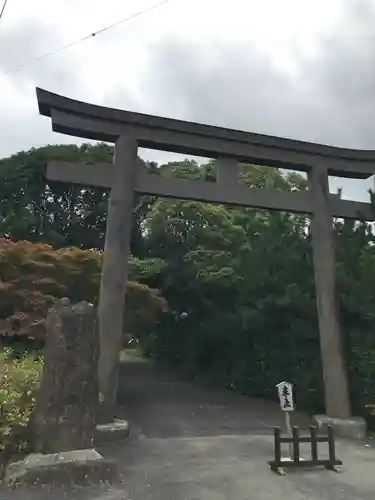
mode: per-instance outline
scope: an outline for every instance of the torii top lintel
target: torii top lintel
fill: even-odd
[[[375,150],[354,150],[305,142],[190,122],[99,106],[61,96],[42,89],[36,88],[40,114],[51,117],[53,131],[88,139],[114,142],[121,134],[132,133],[137,139],[140,147],[215,158],[220,157],[231,157],[243,162],[307,171],[318,165],[325,165],[330,175],[343,177],[366,179],[375,173]]]

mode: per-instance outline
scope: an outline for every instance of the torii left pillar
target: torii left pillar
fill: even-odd
[[[130,136],[120,136],[115,143],[114,166],[111,189],[109,199],[105,243],[103,258],[98,310],[100,341],[99,374],[99,390],[101,398],[101,402],[99,415],[100,423],[108,423],[113,421],[115,416],[119,369],[119,358],[121,347],[124,323],[124,313],[127,278],[128,259],[129,255],[136,174],[138,145],[136,140]]]

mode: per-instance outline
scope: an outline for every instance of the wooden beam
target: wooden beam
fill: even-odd
[[[241,161],[250,161],[256,163],[275,160],[279,166],[283,163],[283,168],[294,168],[289,166],[291,156],[297,159],[291,163],[309,168],[313,165],[323,165],[327,168],[329,175],[333,175],[352,178],[367,178],[375,173],[375,150],[353,150],[277,137],[191,122],[109,108],[71,99],[37,88],[37,96],[40,113],[45,116],[52,117],[56,131],[81,137],[114,142],[119,135],[119,130],[123,131],[125,127],[130,127],[138,133],[133,137],[143,142],[142,146],[153,148],[200,155],[204,152],[216,155],[219,151],[222,156],[235,157]],[[219,150],[212,150],[214,144],[220,144]],[[267,154],[261,152],[269,149]],[[273,158],[267,159],[269,154]],[[174,142],[177,136],[179,141]]]
[[[146,169],[138,168],[135,183],[135,190],[141,193],[157,196],[195,200],[197,201],[226,204],[310,214],[314,211],[311,195],[307,192],[295,192],[269,191],[262,188],[249,188],[241,184],[229,183],[214,183],[196,180],[173,178],[167,178],[154,174],[149,174]],[[47,166],[46,178],[50,180],[111,188],[114,169],[113,164],[95,164],[91,165],[52,161]],[[332,217],[355,219],[362,219],[371,221],[375,220],[375,210],[370,203],[342,200],[336,195],[331,194],[329,203]]]
[[[52,181],[56,181],[102,187],[111,188],[114,172],[114,168],[113,164],[102,163],[92,164],[75,163],[59,161],[52,161],[48,163],[46,171],[46,178]]]
[[[264,144],[257,142],[246,142],[233,139],[229,133],[229,138],[195,134],[193,126],[191,133],[185,133],[175,129],[157,128],[137,124],[106,120],[96,117],[77,114],[52,108],[50,112],[53,131],[90,139],[114,142],[119,135],[130,134],[136,138],[140,147],[186,154],[190,154],[212,158],[229,157],[240,162],[257,164],[267,166],[276,166],[281,168],[308,172],[324,163],[330,175],[352,178],[367,178],[375,173],[375,152],[373,161],[361,160],[350,157],[345,158],[331,154],[326,155],[324,147],[320,154],[293,148],[280,147],[280,145]]]
[[[115,142],[118,137],[124,134],[128,131],[128,127],[120,122],[112,122],[102,121],[99,119],[87,116],[77,115],[56,109],[51,109],[51,116],[52,130],[56,132],[78,137],[108,142]]]
[[[270,191],[260,188],[250,188],[242,184],[230,185],[203,181],[173,178],[166,178],[156,175],[151,175],[146,172],[142,172],[138,177],[137,190],[145,194],[175,198],[182,199],[190,199],[198,201],[231,205],[247,206],[257,208],[264,208],[301,213],[312,213],[313,208],[310,197],[307,192],[294,192]]]
[[[312,206],[308,192],[292,192],[270,191],[260,188],[249,188],[240,184],[225,184],[175,178],[167,178],[154,174],[150,174],[139,166],[135,182],[135,190],[140,193],[158,196],[225,204],[249,206],[257,208],[265,208],[305,213],[312,213]],[[110,188],[112,186],[113,170],[113,164],[101,164],[91,165],[79,164],[56,161],[48,163],[46,176],[49,180],[99,186]]]
[[[375,221],[375,207],[371,203],[348,200],[343,200],[336,198],[331,197],[329,203],[331,215],[332,217],[350,219],[371,221]]]

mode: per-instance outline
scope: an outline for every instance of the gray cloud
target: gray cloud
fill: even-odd
[[[50,144],[64,144],[88,142],[65,135],[52,132],[51,127],[50,120],[39,116],[37,110],[32,114],[25,114],[22,118],[18,117],[11,117],[7,118],[7,124],[6,128],[1,127],[1,133],[0,140],[4,154],[1,156],[6,156],[21,150],[19,144],[26,144],[25,150],[34,147],[41,147]],[[0,119],[0,124],[6,120]]]
[[[41,52],[51,49],[50,44],[59,43],[54,30],[50,29],[45,24],[37,25],[28,21],[24,21],[21,23],[13,26],[2,32],[0,48],[0,68],[4,71],[15,67],[33,58]],[[48,47],[46,47],[46,40],[48,40]]]
[[[340,22],[335,31],[321,41],[319,57],[313,61],[301,63],[304,69],[303,76],[314,80],[315,93],[331,104],[332,115],[328,117],[329,130],[325,134],[330,137],[335,136],[337,142],[348,147],[375,149],[375,136],[373,132],[373,124],[375,117],[375,13],[374,5],[369,2],[356,2],[352,0],[347,0],[345,4],[346,8]]]
[[[1,156],[6,156],[22,149],[42,146],[47,144],[81,142],[71,137],[58,134],[52,132],[50,121],[43,117],[39,116],[35,89],[37,85],[52,90],[56,89],[63,94],[73,94],[83,85],[78,71],[79,65],[74,53],[67,51],[43,59],[39,61],[34,61],[39,55],[47,53],[62,45],[64,42],[55,30],[47,24],[37,24],[26,21],[6,30],[1,33],[0,53],[0,77],[7,79],[13,89],[14,100],[20,97],[20,102],[25,104],[25,109],[17,102],[4,102],[5,108],[0,111],[0,148]],[[25,68],[17,68],[24,64]]]
[[[374,42],[360,51],[360,58],[356,55],[354,43],[358,39],[356,30],[348,31],[345,38],[340,38],[341,29],[322,44],[319,58],[315,60],[301,62],[299,68],[302,79],[291,79],[275,67],[266,57],[251,46],[241,47],[235,45],[231,47],[202,48],[193,52],[188,44],[168,40],[156,47],[150,62],[150,70],[147,81],[143,83],[143,93],[150,96],[155,111],[188,119],[299,139],[326,143],[346,147],[375,148],[375,138],[371,130],[374,117],[375,99],[375,72],[372,65],[375,60],[375,26],[374,22]]]
[[[36,85],[40,85],[50,88],[58,87],[61,91],[74,92],[80,85],[80,80],[77,70],[79,63],[73,52],[66,50],[36,61],[39,56],[49,53],[62,46],[65,42],[54,28],[46,24],[37,25],[33,22],[25,21],[1,33],[0,54],[0,73],[5,73],[15,87],[24,90],[32,82]]]
[[[313,59],[299,59],[299,77],[292,79],[273,65],[265,56],[251,46],[204,47],[194,50],[186,43],[166,40],[156,48],[150,61],[150,76],[143,86],[143,94],[151,96],[153,112],[185,119],[247,130],[255,132],[352,148],[375,149],[374,121],[375,117],[375,17],[373,9],[350,1],[344,16],[334,32],[321,41],[318,55]],[[332,180],[333,189],[343,186],[345,196],[368,200],[367,191],[373,181]]]
[[[375,149],[375,136],[372,131],[375,114],[375,14],[369,2],[343,0],[344,11],[341,20],[333,31],[319,41],[319,50],[314,57],[296,52],[295,57],[298,67],[297,77],[281,71],[279,65],[249,42],[234,41],[230,44],[219,43],[213,47],[203,40],[198,44],[174,38],[164,38],[153,46],[148,53],[148,61],[135,92],[130,92],[117,81],[113,81],[111,90],[105,89],[101,102],[105,105],[274,135],[347,147]],[[88,88],[91,82],[87,82],[73,51],[66,51],[15,73],[12,77],[15,85],[22,86],[31,81],[46,88],[74,97],[77,89]],[[0,70],[22,63],[65,42],[47,25],[25,24],[4,32],[0,46]],[[2,152],[18,151],[24,144],[37,145],[49,142],[72,142],[72,138],[52,134],[49,122],[38,116],[35,102],[35,114],[29,112],[23,117],[0,116],[1,128],[5,130],[1,137]],[[367,199],[366,190],[369,182],[333,180],[333,187],[343,186],[345,196]]]

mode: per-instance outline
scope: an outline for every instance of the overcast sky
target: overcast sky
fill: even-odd
[[[155,4],[159,0],[9,0],[0,26],[0,157],[49,143],[78,142],[75,138],[52,133],[49,119],[38,115],[35,86],[81,100],[146,113],[351,148],[375,149],[375,0],[234,0],[218,2],[211,0],[171,0],[158,8],[91,39],[33,63],[35,58]],[[368,200],[367,190],[374,181],[333,181],[332,188],[343,185],[345,198]],[[152,151],[142,151],[142,157],[159,161],[169,160],[170,155]]]

